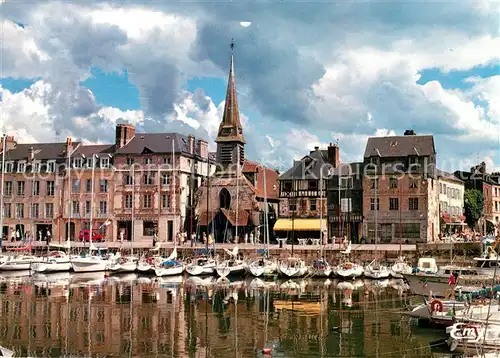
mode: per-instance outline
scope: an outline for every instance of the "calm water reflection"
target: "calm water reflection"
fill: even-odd
[[[206,279],[177,277],[158,279],[131,275],[106,278],[97,274],[59,274],[33,277],[2,277],[0,284],[0,345],[15,351],[17,356],[51,356],[164,357],[263,357],[262,348],[272,348],[274,357],[429,357],[428,342],[436,337],[417,335],[408,320],[399,313],[409,305],[409,298],[403,293],[401,281],[389,280],[378,282],[360,281],[341,283],[334,280],[263,281],[255,278],[229,282],[219,282],[211,277]]]

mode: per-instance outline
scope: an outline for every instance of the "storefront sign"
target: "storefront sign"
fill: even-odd
[[[363,217],[362,215],[350,214],[352,215],[342,214],[340,217],[341,222],[361,222],[363,221]],[[339,220],[339,216],[337,215],[331,215],[328,217],[328,221],[331,222],[338,222]]]

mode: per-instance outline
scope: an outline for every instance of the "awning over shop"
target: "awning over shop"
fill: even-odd
[[[274,226],[274,231],[293,231],[291,230],[300,231],[320,231],[320,226],[321,220],[317,218],[312,219],[278,219]],[[327,223],[325,217],[322,224],[322,231],[325,232]]]

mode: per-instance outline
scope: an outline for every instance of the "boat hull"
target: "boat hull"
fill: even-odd
[[[108,270],[109,262],[108,262],[104,260],[91,260],[82,259],[78,260],[74,260],[71,262],[73,270],[73,271],[78,273],[85,272],[97,272],[106,271]]]
[[[71,262],[68,260],[69,261],[61,262],[36,262],[31,264],[31,270],[38,273],[62,272],[63,272],[71,270],[72,266]]]
[[[127,263],[111,265],[109,269],[113,272],[115,273],[119,273],[134,272],[137,268],[137,264],[132,262],[128,263]]]
[[[258,277],[266,277],[273,276],[277,273],[278,269],[278,268],[277,264],[271,261],[264,261],[264,263],[263,264],[257,261],[254,261],[247,265],[247,272],[253,276]]]
[[[30,270],[31,263],[29,262],[16,263],[14,262],[7,262],[1,265],[0,266],[0,271],[19,271]]]
[[[197,264],[191,264],[186,266],[186,271],[189,275],[194,276],[210,275],[214,273],[215,269],[215,264],[213,265],[206,265],[202,266]]]
[[[229,267],[231,266],[217,266],[216,271],[218,276],[222,277],[226,277],[231,275],[235,275],[242,274],[245,272],[245,266],[242,264]]]
[[[149,273],[154,271],[152,265],[145,263],[139,263],[137,266],[137,271],[141,272],[142,273]]]
[[[184,270],[184,266],[177,266],[173,267],[159,267],[155,269],[155,273],[157,277],[170,276],[180,275],[182,274]]]
[[[455,287],[449,285],[449,277],[440,276],[436,275],[414,274],[403,274],[404,278],[408,284],[413,294],[418,295],[428,296],[432,292],[433,297],[445,297],[447,291]]]

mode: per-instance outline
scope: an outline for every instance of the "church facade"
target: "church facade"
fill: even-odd
[[[277,184],[278,172],[257,163],[246,160],[244,148],[246,144],[240,119],[234,71],[234,57],[231,55],[229,76],[224,111],[216,139],[217,147],[216,155],[217,169],[214,174],[207,178],[197,190],[195,212],[197,219],[199,233],[212,234],[216,242],[242,242],[245,237],[254,237],[256,241],[264,242],[267,225],[271,239],[273,237],[272,230],[278,208],[278,192]],[[268,216],[266,217],[266,202]]]

